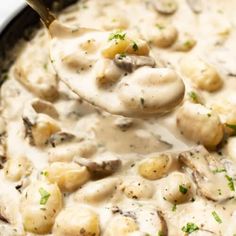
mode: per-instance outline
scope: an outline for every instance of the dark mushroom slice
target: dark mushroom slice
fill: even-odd
[[[203,8],[202,4],[202,0],[186,0],[186,1],[188,5],[192,11],[192,12],[196,14],[200,14],[202,12]]]
[[[199,146],[188,151],[180,153],[179,160],[185,165],[192,170],[192,173],[200,194],[209,200],[216,201],[223,201],[231,199],[234,195],[234,186],[231,177],[227,175],[224,165],[214,156],[209,153],[203,146]]]
[[[22,117],[25,122],[29,124],[34,124],[37,118],[37,115],[41,113],[49,116],[53,118],[58,118],[59,115],[52,103],[48,102],[39,99],[35,99],[25,106]]]
[[[178,7],[177,2],[174,0],[154,0],[153,3],[154,7],[158,13],[164,14],[167,15],[174,14],[176,11]]]
[[[1,222],[5,223],[10,224],[10,222],[5,216],[0,213],[0,222]]]
[[[132,72],[139,68],[144,66],[155,67],[156,64],[154,59],[152,57],[146,56],[128,55],[117,54],[114,59],[114,63],[121,69],[131,73]]]
[[[109,176],[113,174],[119,169],[121,165],[121,161],[118,159],[98,161],[92,161],[84,159],[78,159],[74,161],[83,166],[86,166],[91,175],[91,178],[94,179],[100,179]]]
[[[64,132],[58,132],[54,134],[50,136],[50,137],[47,141],[46,143],[51,145],[52,147],[56,147],[56,146],[61,144],[63,143],[67,143],[75,140],[76,138],[76,136],[70,133]]]
[[[168,228],[167,223],[164,217],[164,213],[163,212],[158,210],[157,213],[157,214],[159,217],[161,225],[161,230],[159,231],[159,235],[166,236],[168,236]]]

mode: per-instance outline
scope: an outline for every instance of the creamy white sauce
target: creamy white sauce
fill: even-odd
[[[234,186],[236,175],[236,153],[234,132],[227,125],[236,126],[235,108],[236,102],[236,72],[234,67],[236,30],[235,3],[231,1],[210,0],[201,2],[203,6],[201,14],[194,14],[184,0],[177,0],[178,8],[174,14],[168,15],[159,14],[152,5],[152,1],[130,0],[111,1],[107,0],[93,1],[89,0],[80,2],[67,9],[59,16],[59,20],[73,28],[80,26],[98,29],[102,31],[88,33],[84,37],[90,38],[93,33],[98,41],[107,42],[110,33],[104,33],[105,29],[110,31],[121,28],[138,38],[148,41],[149,32],[156,33],[157,23],[166,27],[170,24],[176,27],[179,36],[173,44],[167,48],[160,48],[153,42],[149,42],[151,56],[159,63],[161,58],[166,68],[173,68],[184,81],[186,89],[184,101],[171,112],[160,117],[154,116],[147,118],[128,118],[112,115],[89,104],[81,99],[69,89],[57,77],[50,61],[49,50],[50,38],[45,29],[39,30],[31,41],[25,43],[16,61],[9,71],[9,79],[1,86],[1,116],[6,124],[1,127],[7,133],[1,137],[1,150],[8,160],[0,171],[0,235],[9,236],[31,236],[38,235],[39,229],[44,229],[41,235],[90,235],[80,231],[73,233],[69,215],[64,214],[65,222],[60,223],[69,233],[59,234],[57,228],[58,216],[71,207],[75,208],[86,207],[96,213],[99,230],[93,235],[118,236],[118,232],[124,235],[154,236],[161,235],[179,236],[186,235],[186,227],[188,223],[196,227],[192,235],[216,235],[233,236],[236,232],[234,225],[236,207]],[[184,73],[180,62],[191,56],[195,56],[214,67],[220,77],[222,85],[213,92],[200,88],[202,81],[192,79]],[[216,164],[212,156],[207,162],[197,162],[203,182],[196,178],[194,168],[179,160],[179,154],[204,143],[203,137],[212,137],[217,128],[219,135],[225,135],[227,142],[221,140],[220,145],[206,145],[210,154],[216,158]],[[77,166],[77,172],[71,170],[77,177],[67,176],[67,180],[57,177],[68,172],[68,164],[96,161],[109,161],[120,160],[120,167],[112,175],[96,180],[88,176]],[[160,177],[151,179],[143,174],[152,174],[152,169],[142,174],[140,167],[144,160],[161,159],[160,153],[171,156],[171,163],[165,173],[166,164],[157,167]],[[96,83],[88,84],[87,79],[96,79],[90,74],[96,72],[92,69],[77,76],[68,78],[72,84],[71,89],[77,86],[77,79],[86,88],[81,95],[91,102],[89,96],[94,99],[94,89],[98,90]],[[72,190],[62,194],[63,204],[49,202],[53,197],[59,201],[52,189],[56,187],[48,182],[57,182],[58,186]],[[120,105],[118,100],[107,99],[106,94],[112,93],[103,89],[97,101],[105,102],[119,111]],[[74,53],[78,40],[71,44],[63,44],[63,38],[58,51]],[[126,216],[133,221],[133,227],[122,232],[124,224],[115,217]],[[63,162],[67,167],[60,172],[47,173],[54,162]],[[57,132],[65,132],[76,136],[60,141],[51,138]],[[189,42],[185,40],[186,32],[197,44],[190,50],[180,49],[184,44],[188,46]],[[40,204],[42,197],[39,192],[40,186],[51,193],[45,204]],[[54,203],[58,211],[41,217],[41,208],[50,209]],[[229,195],[233,198],[218,202],[208,198],[211,192],[215,192],[213,199]],[[180,191],[180,185],[185,181],[191,185],[186,195]],[[193,109],[183,116],[182,109],[188,102]],[[36,188],[28,200],[25,196],[28,191],[32,191],[32,187]],[[25,222],[25,214],[35,221],[34,223]],[[217,77],[215,71],[210,70],[208,77]],[[179,125],[177,119],[185,120],[184,124]],[[195,109],[196,103],[201,103],[202,107]],[[90,57],[97,60],[98,52]],[[206,188],[207,193],[203,194],[202,185]],[[40,180],[41,185],[37,188],[36,181]],[[35,98],[40,99],[38,103],[33,103]],[[51,219],[48,228],[44,225]],[[125,79],[132,80],[132,74]],[[54,66],[62,66],[54,61]],[[8,223],[1,221],[2,216]],[[24,201],[25,210],[21,208]],[[150,168],[155,168],[153,162]],[[220,189],[214,189],[220,184]],[[173,95],[166,93],[166,97]],[[157,212],[161,212],[163,219]],[[36,223],[43,223],[36,227]],[[197,131],[192,127],[198,127]]]

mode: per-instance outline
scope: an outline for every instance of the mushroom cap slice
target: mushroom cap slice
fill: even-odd
[[[179,160],[185,165],[192,170],[193,176],[196,183],[199,191],[201,195],[210,200],[215,201],[223,201],[231,199],[235,194],[234,189],[229,186],[229,177],[225,171],[225,167],[217,158],[212,155],[202,146],[197,147],[192,149],[188,151],[180,153]]]
[[[91,175],[92,179],[100,179],[111,175],[117,171],[120,167],[121,166],[121,162],[119,159],[115,159],[98,161],[92,161],[85,159],[77,159],[76,162],[83,166],[86,166]]]

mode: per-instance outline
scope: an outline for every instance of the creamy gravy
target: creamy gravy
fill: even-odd
[[[236,107],[236,73],[234,65],[236,32],[235,3],[231,1],[210,0],[198,5],[188,5],[199,2],[179,0],[175,3],[169,0],[167,5],[158,5],[156,1],[126,0],[113,1],[107,0],[91,1],[82,1],[67,9],[59,16],[59,20],[75,28],[81,26],[109,31],[105,38],[119,29],[135,38],[149,43],[150,54],[159,68],[167,68],[183,79],[186,88],[184,100],[175,110],[161,117],[133,118],[111,115],[91,105],[79,98],[63,83],[59,81],[53,67],[49,52],[50,37],[44,29],[39,30],[32,40],[24,44],[15,63],[10,69],[7,79],[1,87],[1,108],[0,131],[1,137],[0,156],[1,160],[0,181],[0,235],[6,236],[43,235],[68,236],[99,236],[147,236],[218,235],[231,236],[236,235],[234,224],[236,217],[235,189],[236,167]],[[81,72],[81,79],[87,79],[87,72]],[[141,80],[146,66],[135,71],[141,71]],[[133,81],[132,74],[125,79]],[[173,95],[166,93],[166,99]],[[112,100],[106,100],[113,107]],[[102,92],[99,99],[104,99]],[[130,108],[133,114],[137,111]]]

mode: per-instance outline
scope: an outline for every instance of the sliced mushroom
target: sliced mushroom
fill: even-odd
[[[92,178],[94,179],[98,179],[103,178],[109,176],[113,174],[119,169],[121,165],[121,161],[118,159],[108,160],[96,161],[92,161],[84,159],[78,159],[74,161],[83,166],[86,166],[90,173]]]
[[[146,56],[128,55],[117,54],[114,59],[115,64],[120,68],[128,72],[132,72],[136,70],[137,68],[145,66],[154,67],[155,67],[156,64],[154,59],[152,57]]]
[[[47,140],[47,144],[49,144],[53,147],[55,147],[60,144],[65,143],[72,141],[76,139],[76,136],[70,133],[64,132],[58,132],[54,134],[50,136],[51,137]]]
[[[44,114],[49,116],[55,119],[56,117],[57,119],[59,115],[57,111],[53,105],[49,102],[44,101],[39,99],[35,99],[33,100],[25,106],[23,113],[23,120],[24,120],[29,123],[34,124],[39,113],[40,114]]]
[[[1,213],[0,214],[0,221],[1,221],[8,224],[10,223],[8,219]]]
[[[191,10],[196,14],[200,14],[202,12],[203,8],[202,4],[202,0],[186,0],[187,3]]]
[[[59,131],[60,129],[55,119],[59,116],[57,111],[54,106],[50,103],[42,100],[36,99],[34,99],[34,100],[28,103],[25,107],[23,113],[22,118],[25,128],[25,136],[29,138],[30,144],[33,145],[39,146],[45,144],[49,137],[54,133]]]
[[[229,177],[225,171],[224,165],[212,155],[202,146],[197,147],[192,149],[192,150],[180,153],[179,160],[192,170],[194,179],[197,185],[199,192],[206,198],[213,201],[223,201],[228,200],[234,196],[234,192],[232,188],[229,184]]]
[[[161,230],[158,232],[160,232],[159,235],[166,236],[168,236],[168,228],[167,223],[165,219],[164,215],[162,211],[157,211],[157,213],[159,217],[161,224]]]
[[[153,2],[154,6],[154,7],[157,11],[159,13],[169,15],[175,13],[178,7],[177,2],[174,0],[158,0]]]

